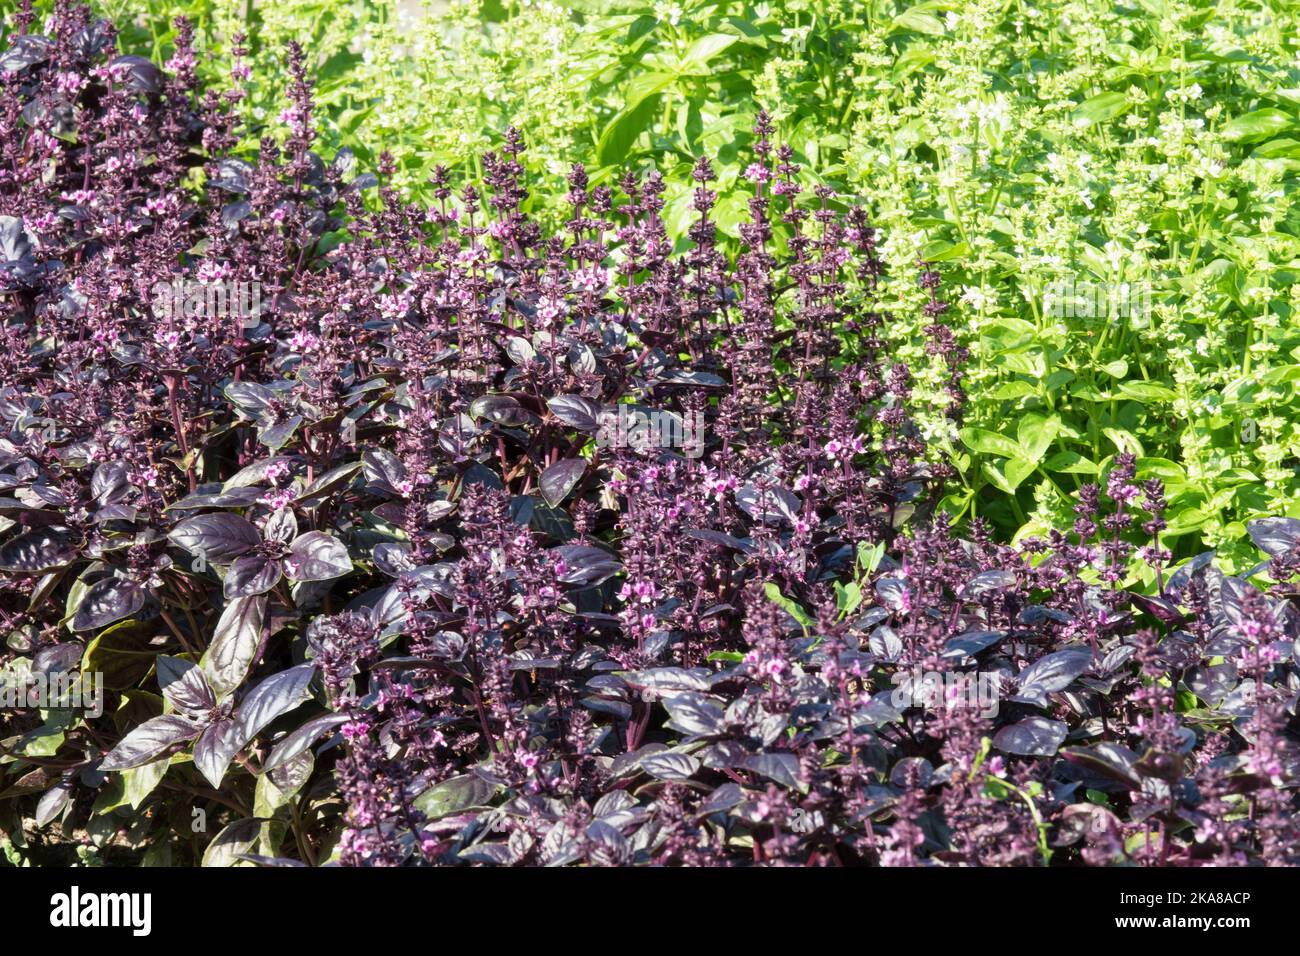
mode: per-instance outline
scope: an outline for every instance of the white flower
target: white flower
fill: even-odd
[[[968,306],[973,310],[983,312],[986,306],[992,304],[992,298],[982,288],[973,286],[964,286],[959,302]]]
[[[994,126],[1004,130],[1008,125],[1010,118],[1010,107],[1005,97],[998,93],[988,102],[979,104],[977,108],[977,114],[982,124]]]
[[[667,19],[672,26],[678,25],[684,13],[683,8],[675,3],[668,3],[660,2],[655,4],[655,17],[661,21]]]
[[[805,48],[806,41],[812,29],[812,24],[808,24],[800,27],[788,28],[782,28],[782,40],[796,49],[801,51]]]
[[[978,101],[973,100],[965,102],[958,103],[951,107],[949,113],[950,117],[958,123],[963,129],[968,126],[971,118],[975,113],[978,106]]]
[[[1117,273],[1121,272],[1121,267],[1124,261],[1133,254],[1116,240],[1112,239],[1106,242],[1103,248],[1106,258],[1113,271]]]

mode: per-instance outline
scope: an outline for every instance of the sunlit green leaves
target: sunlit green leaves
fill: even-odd
[[[1229,140],[1245,143],[1256,142],[1268,139],[1294,126],[1294,117],[1277,109],[1265,108],[1240,115],[1229,121],[1222,130],[1223,136]]]
[[[1124,94],[1115,92],[1108,92],[1090,98],[1081,104],[1074,112],[1074,120],[1076,124],[1085,126],[1114,119],[1122,114],[1128,106],[1128,100]]]

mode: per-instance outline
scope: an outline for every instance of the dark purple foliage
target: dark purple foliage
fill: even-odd
[[[36,708],[6,712],[3,772],[23,815],[70,835],[102,818],[143,829],[132,844],[188,852],[193,801],[227,817],[219,849],[310,863],[1051,865],[1297,863],[1296,614],[1290,587],[1267,594],[1200,558],[1169,574],[1160,483],[1135,484],[1132,456],[1117,456],[1105,486],[1083,490],[1073,531],[1008,549],[975,523],[962,538],[934,509],[952,472],[911,423],[910,369],[889,359],[889,318],[874,302],[881,266],[865,211],[840,212],[825,186],[804,194],[799,170],[761,112],[754,133],[750,216],[734,263],[715,243],[711,163],[698,160],[690,243],[674,252],[662,223],[664,183],[653,171],[593,189],[580,166],[567,179],[572,215],[561,235],[547,235],[525,216],[519,133],[485,158],[483,189],[434,172],[435,207],[406,206],[380,175],[355,177],[347,154],[326,163],[311,152],[313,104],[301,50],[288,51],[287,138],[264,138],[258,156],[234,157],[240,92],[197,94],[185,27],[167,72],[113,52],[111,26],[64,2],[50,38],[17,35],[0,61],[0,604],[11,669],[103,672],[108,692],[102,715],[73,715],[55,748]],[[948,417],[960,421],[964,356],[934,270],[922,263],[927,349],[947,368]],[[260,289],[260,309],[156,307],[162,284]],[[1255,527],[1274,581],[1294,578],[1299,532],[1283,521]],[[180,752],[138,815],[112,801],[122,774]],[[1137,595],[1122,587],[1134,560],[1157,569],[1157,594]],[[267,812],[263,777],[288,798]]]

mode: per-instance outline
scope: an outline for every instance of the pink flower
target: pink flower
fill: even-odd
[[[234,273],[229,263],[217,263],[209,260],[200,264],[197,273],[197,278],[200,283],[206,285],[215,284],[231,277]]]
[[[538,301],[537,317],[547,324],[551,324],[562,318],[565,313],[563,302],[549,297],[544,297]]]
[[[411,306],[411,299],[406,295],[396,295],[386,294],[381,296],[379,302],[381,314],[387,319],[395,320],[405,317]]]
[[[320,342],[316,336],[309,331],[303,330],[298,330],[290,339],[288,344],[291,351],[298,352],[309,352],[314,350],[319,346]]]
[[[273,510],[278,510],[289,506],[293,501],[295,497],[293,490],[289,488],[278,490],[259,499],[261,503],[265,504]]]
[[[354,740],[365,737],[369,734],[370,728],[369,723],[363,719],[359,719],[346,722],[340,729],[343,736],[349,740]]]
[[[592,293],[600,292],[608,286],[609,276],[607,270],[597,267],[592,267],[587,269],[578,270],[574,277],[575,287],[581,291]]]
[[[60,72],[56,78],[56,86],[60,92],[69,95],[73,95],[79,92],[86,84],[85,78],[79,74],[71,72]]]
[[[807,519],[800,517],[795,519],[794,524],[794,528],[797,535],[805,535],[809,533],[812,527],[818,524],[819,520],[816,514],[811,514]]]
[[[195,58],[192,52],[186,51],[187,52],[174,54],[165,64],[166,69],[171,73],[176,74],[187,71],[195,66]]]
[[[722,502],[728,493],[737,490],[741,484],[736,476],[727,476],[706,480],[706,487],[716,501]]]
[[[521,748],[515,751],[515,758],[523,767],[530,770],[537,766],[540,761],[538,755]]]

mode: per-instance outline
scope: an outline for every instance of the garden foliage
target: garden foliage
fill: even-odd
[[[188,23],[176,22],[165,66],[117,50],[112,25],[62,1],[46,24],[21,7],[0,64],[0,609],[7,641],[0,681],[25,695],[76,674],[103,679],[103,709],[23,705],[4,712],[0,830],[10,862],[342,864],[1056,865],[1297,863],[1295,710],[1300,520],[1270,516],[1249,527],[1267,562],[1233,577],[1207,551],[1182,562],[1168,548],[1175,495],[1121,440],[1047,520],[1008,546],[982,517],[953,522],[971,478],[952,441],[957,434],[1038,462],[1068,434],[1040,412],[1011,439],[985,428],[972,370],[989,354],[945,298],[941,273],[926,259],[893,262],[869,209],[805,168],[813,157],[778,136],[778,118],[753,110],[723,174],[705,149],[689,166],[686,212],[674,222],[668,177],[636,162],[599,183],[578,163],[559,179],[529,172],[530,131],[505,130],[468,177],[435,165],[419,201],[403,195],[395,158],[317,149],[317,105],[304,49],[286,47],[287,98],[270,128],[252,125],[248,39],[231,35],[232,84],[203,85]],[[209,291],[254,289],[256,307],[214,307]],[[933,36],[933,14],[913,13],[908,31]]]

